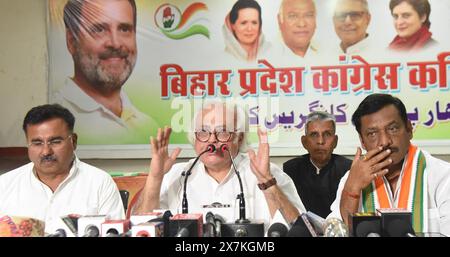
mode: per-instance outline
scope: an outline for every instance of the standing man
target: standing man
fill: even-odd
[[[330,213],[330,206],[336,197],[336,193],[340,179],[350,168],[351,164],[351,160],[339,155],[333,154],[333,151],[337,145],[338,137],[335,133],[336,129],[335,117],[331,114],[324,112],[316,111],[309,114],[306,121],[305,135],[300,138],[303,146],[309,153],[287,161],[283,165],[283,169],[293,180],[299,195],[306,209],[324,218]]]
[[[278,23],[285,45],[288,49],[283,49],[283,55],[305,58],[317,55],[317,48],[310,42],[315,32],[316,26],[316,9],[313,0],[283,0],[281,4],[278,16]]]
[[[129,77],[135,65],[137,52],[136,39],[136,6],[134,0],[69,0],[64,9],[64,20],[66,28],[67,47],[74,60],[74,77],[66,79],[66,84],[56,95],[56,101],[71,110],[77,118],[78,124],[76,128],[85,144],[140,143],[147,140],[150,129],[158,127],[154,121],[134,107],[122,88]]]
[[[358,132],[362,147],[368,152],[363,155],[359,146],[350,170],[341,180],[335,201],[332,205],[332,212],[330,216],[342,218],[348,224],[349,215],[358,212],[375,212],[379,208],[404,208],[412,213],[413,228],[415,232],[437,232],[450,236],[450,164],[434,157],[422,149],[412,144],[413,132],[411,123],[407,116],[406,108],[400,99],[387,94],[371,94],[362,101],[352,116],[352,122]]]
[[[123,205],[116,185],[110,175],[104,171],[87,164],[79,160],[74,153],[77,145],[77,134],[73,132],[75,118],[67,109],[57,104],[33,107],[25,116],[23,126],[28,146],[28,155],[31,162],[25,165],[0,176],[0,214],[29,217],[45,221],[45,233],[53,233],[60,228],[58,224],[62,217],[69,214],[90,215],[108,215],[113,219],[121,219],[125,217]]]
[[[366,32],[370,22],[371,16],[369,12],[367,0],[337,0],[333,18],[334,27],[337,35],[341,41],[338,52],[355,55],[358,54],[366,53],[371,49],[369,38],[368,40],[369,34]]]

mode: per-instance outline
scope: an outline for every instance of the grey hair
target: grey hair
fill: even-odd
[[[368,1],[366,0],[350,0],[352,1],[356,1],[361,3],[364,9],[368,14],[369,12],[369,8]],[[340,2],[344,1],[342,0],[336,0],[335,5],[335,9],[338,5],[339,3],[340,5]]]
[[[286,1],[287,0],[282,0],[280,6],[278,14],[280,17],[282,22],[283,21],[284,23],[283,16],[283,7]],[[316,13],[317,12],[315,4],[315,1],[313,0],[311,0],[313,4],[314,8],[314,12]]]
[[[201,117],[202,113],[206,110],[213,110],[217,108],[224,108],[227,112],[231,112],[234,114],[233,117],[236,120],[232,123],[236,125],[234,129],[237,135],[242,134],[242,142],[239,148],[239,152],[243,153],[247,152],[249,148],[248,137],[248,131],[249,125],[247,112],[239,105],[230,101],[225,103],[217,100],[212,100],[202,105],[203,106],[198,110],[197,110],[192,121],[192,128],[188,131],[187,136],[190,143],[191,143],[193,146],[196,140],[195,131],[198,131],[197,123],[197,119]],[[236,143],[239,137],[235,137],[234,142]]]
[[[336,119],[334,115],[326,112],[320,111],[315,111],[313,112],[312,112],[307,116],[305,128],[305,134],[307,134],[307,129],[308,125],[310,122],[319,121],[332,121],[334,131],[336,131]]]

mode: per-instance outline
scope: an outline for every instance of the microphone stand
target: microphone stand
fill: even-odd
[[[233,168],[237,176],[239,182],[240,188],[240,194],[238,194],[237,199],[239,199],[239,219],[234,222],[237,223],[242,224],[251,222],[247,218],[246,220],[245,200],[244,195],[243,184],[240,176],[240,172],[237,169],[233,159],[227,145],[223,144],[221,147],[221,150],[224,151],[228,152],[228,154],[231,160]]]
[[[193,163],[188,170],[182,173],[182,176],[185,176],[183,188],[182,210],[183,215],[184,214],[188,213],[188,209],[187,192],[186,194],[187,188],[187,181],[190,174],[191,176],[191,171],[199,159],[204,153],[209,152],[213,153],[216,149],[214,145],[211,144],[207,146],[207,149],[200,153],[196,158]]]

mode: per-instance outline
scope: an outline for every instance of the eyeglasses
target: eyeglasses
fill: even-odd
[[[366,12],[364,11],[354,11],[350,12],[345,12],[337,13],[334,15],[334,19],[340,22],[344,22],[345,21],[347,17],[349,17],[351,21],[357,21],[361,20],[363,16]]]
[[[220,142],[224,143],[229,141],[234,133],[234,132],[225,131],[211,132],[203,130],[201,131],[199,131],[195,132],[196,138],[198,140],[202,142],[207,142],[210,138],[212,134],[214,134],[217,140]]]
[[[64,138],[55,138],[48,141],[36,140],[32,140],[28,145],[29,147],[36,148],[40,148],[44,147],[45,144],[53,148],[57,148],[62,146],[64,141],[68,139],[72,138],[72,134]]]

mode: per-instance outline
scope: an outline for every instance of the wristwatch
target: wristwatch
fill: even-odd
[[[265,190],[270,187],[277,184],[276,178],[274,176],[273,178],[264,183],[262,183],[258,184],[259,189],[261,190]]]

